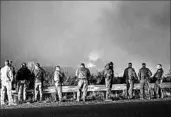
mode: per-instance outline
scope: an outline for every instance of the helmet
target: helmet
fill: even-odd
[[[85,67],[85,65],[86,64],[82,63],[79,65]]]

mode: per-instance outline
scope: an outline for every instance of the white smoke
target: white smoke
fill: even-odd
[[[87,67],[90,68],[96,67],[96,65],[90,62],[90,63],[87,64]]]
[[[103,49],[101,50],[92,50],[89,54],[89,61],[93,61],[94,62],[103,57],[104,50]]]
[[[89,55],[89,61],[94,61],[94,62],[98,60],[99,58],[99,54],[94,52],[91,52]]]
[[[92,51],[89,53],[88,60],[89,58],[88,62],[89,61],[87,64],[87,67],[90,68],[96,67],[97,66],[93,63],[96,62],[99,58],[100,57],[98,52],[96,51]]]
[[[88,58],[87,67],[90,68],[97,67],[97,65],[96,65],[98,60],[102,58],[103,56],[103,52],[104,54],[103,50],[94,50],[96,49],[93,50],[89,53]]]

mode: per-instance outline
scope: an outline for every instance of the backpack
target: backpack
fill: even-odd
[[[104,75],[107,79],[108,78],[112,76],[112,70],[110,69],[106,70],[105,69]]]
[[[80,68],[79,71],[79,76],[78,74],[79,78],[87,78],[88,74],[87,75],[88,72],[86,68]]]

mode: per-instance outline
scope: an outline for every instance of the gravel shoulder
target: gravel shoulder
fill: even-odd
[[[53,102],[49,103],[45,102],[37,103],[39,102],[33,103],[27,103],[11,106],[5,105],[1,106],[1,109],[11,109],[26,108],[38,108],[53,107],[69,106],[84,105],[92,105],[107,104],[120,104],[118,103],[122,104],[135,103],[144,103],[149,102],[153,103],[158,102],[171,102],[171,98],[169,97],[167,98],[159,99],[143,100],[137,99],[127,100],[123,100],[107,101],[97,101],[99,100],[91,101],[84,102],[80,101],[81,102],[74,101],[58,102]]]
[[[170,111],[171,109],[171,99],[160,99],[156,100],[143,100],[145,101],[137,100],[121,100],[110,102],[99,102],[93,101],[84,103],[80,102],[81,103],[69,102],[64,102],[60,104],[58,103],[42,103],[26,104],[8,107],[2,107],[4,108],[0,110],[0,116],[3,117],[154,117],[170,117],[171,113]]]

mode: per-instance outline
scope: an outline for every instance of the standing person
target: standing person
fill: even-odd
[[[54,78],[56,90],[56,92],[58,95],[59,100],[61,103],[62,99],[62,84],[63,82],[64,74],[61,70],[60,66],[56,66],[56,68],[54,74]]]
[[[146,88],[149,96],[147,97],[150,98],[151,98],[150,90],[149,83],[149,79],[152,75],[152,72],[147,68],[146,67],[146,63],[142,63],[142,68],[140,69],[138,74],[140,83],[140,98],[143,99],[144,99],[145,92],[145,88]]]
[[[15,66],[14,68],[12,60],[9,60],[9,65],[12,71],[13,75],[12,87],[13,91],[17,86],[16,79],[16,75]]]
[[[161,90],[160,85],[162,81],[162,77],[164,72],[162,68],[162,65],[160,64],[157,65],[157,70],[153,77],[155,81],[154,88],[154,93],[156,98],[161,98],[161,92],[162,94]]]
[[[128,99],[132,99],[133,97],[133,93],[134,83],[135,79],[137,79],[138,78],[136,73],[134,69],[133,67],[132,69],[132,63],[128,63],[128,66],[124,71],[123,79],[124,78],[126,82],[126,95]]]
[[[43,78],[45,78],[46,76],[46,71],[41,67],[39,63],[37,63],[37,64],[41,70],[43,75]],[[44,79],[41,81],[43,82],[44,80]]]
[[[38,64],[37,62],[35,65],[35,68],[33,72],[34,72],[34,101],[37,101],[37,97],[39,92],[40,100],[41,102],[42,100],[42,92],[43,88],[42,90],[44,77],[44,72],[40,66],[39,62]]]
[[[9,61],[9,65],[11,69],[14,76],[16,75],[15,66],[14,68],[13,63],[10,59]]]
[[[31,74],[30,70],[27,68],[26,63],[22,63],[21,66],[21,67],[17,72],[16,76],[16,80],[18,84],[18,100],[20,104],[21,100],[21,95],[23,97],[23,101],[26,102],[26,93],[27,85],[29,78]]]
[[[8,105],[16,105],[13,103],[12,94],[12,88],[13,74],[11,69],[9,65],[9,60],[6,60],[5,62],[5,66],[1,68],[1,86],[2,84],[1,93],[1,105],[4,105],[5,104],[4,99],[5,101],[5,92],[6,90],[4,89],[7,89],[8,103]]]
[[[88,77],[90,77],[90,72],[88,68],[86,68],[84,63],[81,63],[80,68],[79,67],[76,71],[76,74],[75,74],[78,80],[78,86],[77,97],[77,101],[80,101],[81,90],[83,90],[83,101],[86,101],[87,92],[88,86]]]
[[[113,76],[114,78],[113,64],[111,61],[110,63],[108,63],[105,67],[104,74],[105,80],[105,84],[107,89],[106,94],[106,100],[109,100],[111,94],[112,84]]]

